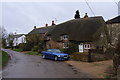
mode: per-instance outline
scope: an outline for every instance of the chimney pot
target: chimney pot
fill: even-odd
[[[52,25],[55,25],[54,20],[52,20]]]
[[[36,29],[36,26],[34,26],[34,29]]]
[[[88,16],[86,12],[84,18],[87,18]]]
[[[47,27],[48,27],[48,24],[44,25]]]

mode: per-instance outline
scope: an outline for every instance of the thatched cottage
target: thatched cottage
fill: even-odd
[[[76,44],[79,52],[88,52],[89,49],[99,49],[103,50],[105,49],[107,45],[106,42],[107,44],[106,28],[106,24],[102,16],[97,16],[95,17],[87,17],[83,18],[73,19],[57,25],[55,25],[55,27],[48,32],[47,33],[45,37],[46,45],[47,48],[60,48],[58,49],[66,48],[70,48],[68,47],[72,44]]]

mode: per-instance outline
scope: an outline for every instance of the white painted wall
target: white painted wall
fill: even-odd
[[[20,44],[21,43],[26,43],[26,39],[25,35],[22,35],[22,36],[18,38],[14,38],[13,42],[13,46],[16,46]]]
[[[78,46],[79,48],[79,52],[84,52],[83,43],[82,43]]]

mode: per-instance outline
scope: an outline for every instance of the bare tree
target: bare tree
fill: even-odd
[[[6,45],[7,32],[7,30],[2,26],[0,26],[0,35],[1,33],[0,38],[0,44],[2,42],[2,48],[3,47],[7,46]],[[1,45],[0,45],[0,46],[1,46]]]
[[[3,38],[6,39],[8,34],[6,29],[2,26],[0,26],[0,32],[2,35],[1,36],[3,40]]]

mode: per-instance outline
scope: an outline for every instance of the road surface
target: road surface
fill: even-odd
[[[7,52],[8,52],[8,53],[11,57],[11,61],[10,59],[7,65],[3,70],[3,78],[91,78],[91,76],[85,73],[81,72],[73,67],[73,66],[67,64],[63,61],[55,61],[46,59],[42,59],[42,57],[41,56],[37,56],[25,54],[23,53],[17,52],[7,49],[2,49]]]

